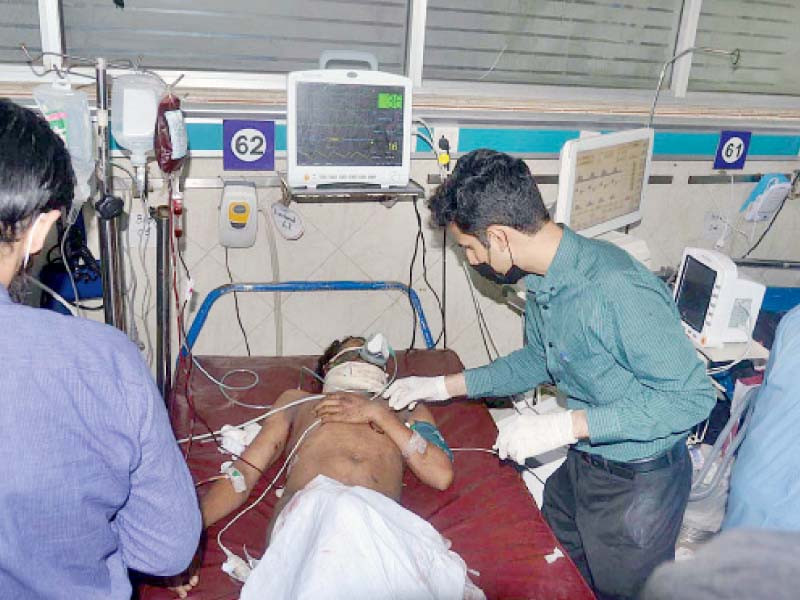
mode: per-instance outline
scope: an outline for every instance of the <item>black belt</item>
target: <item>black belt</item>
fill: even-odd
[[[654,457],[630,462],[624,462],[607,459],[601,456],[576,450],[571,450],[578,454],[583,461],[618,476],[628,479],[633,479],[636,473],[642,473],[654,471],[668,466],[680,460],[685,452],[685,441],[681,440],[670,449],[663,453]]]

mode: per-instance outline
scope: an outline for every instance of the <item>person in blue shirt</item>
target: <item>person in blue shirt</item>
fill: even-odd
[[[553,414],[521,414],[498,423],[497,448],[500,459],[511,458],[518,462],[568,444],[567,460],[546,482],[542,512],[559,540],[599,598],[633,598],[639,593],[647,577],[659,563],[671,559],[691,487],[691,467],[685,442],[689,430],[708,415],[716,400],[713,388],[692,345],[683,332],[678,311],[666,286],[627,252],[609,243],[585,238],[551,221],[534,179],[523,160],[482,148],[460,158],[451,176],[434,193],[429,203],[435,223],[448,229],[478,273],[499,284],[524,280],[527,293],[524,347],[485,366],[445,377],[411,377],[398,380],[386,392],[395,410],[417,401],[442,401],[464,395],[474,398],[515,395],[549,382],[567,397],[568,410]]]
[[[41,250],[49,230],[72,201],[74,178],[66,146],[40,116],[9,101],[0,98],[0,365],[0,466],[0,597],[13,599],[120,600],[132,597],[128,568],[154,575],[171,575],[184,571],[195,553],[202,525],[194,486],[171,429],[163,401],[137,348],[119,331],[109,326],[16,303],[10,295],[24,296],[24,283],[31,256]]]
[[[797,462],[800,455],[800,305],[787,313],[780,321],[771,350],[763,384],[757,392],[750,422],[732,468],[730,488],[722,529],[746,528],[800,531],[800,467]]]

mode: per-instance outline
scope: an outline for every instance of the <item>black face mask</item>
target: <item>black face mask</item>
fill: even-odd
[[[506,284],[511,285],[516,283],[521,279],[529,274],[513,263],[511,267],[504,275],[494,270],[488,263],[483,262],[472,266],[478,274],[492,282],[502,285]]]

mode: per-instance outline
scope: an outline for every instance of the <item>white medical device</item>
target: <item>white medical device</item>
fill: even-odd
[[[701,347],[720,347],[726,343],[740,343],[749,341],[759,313],[765,291],[764,285],[738,276],[736,264],[729,257],[716,251],[697,248],[685,248],[674,292],[674,296],[686,333],[695,344]]]
[[[347,70],[332,69],[292,72],[287,75],[287,181],[289,186],[315,188],[321,185],[378,185],[383,188],[408,185],[410,173],[412,86],[409,78],[377,71]]]
[[[255,242],[257,231],[257,195],[254,183],[245,181],[233,181],[224,183],[221,201],[219,207],[219,230],[220,244],[225,247],[234,248],[251,247]]]
[[[558,196],[554,216],[555,221],[569,226],[578,233],[587,237],[593,237],[638,221],[641,217],[640,208],[643,192],[649,176],[653,142],[653,129],[637,129],[570,140],[565,143],[560,154],[561,166],[559,176]]]
[[[776,179],[772,179],[764,190],[758,195],[753,202],[749,204],[745,216],[745,220],[751,222],[765,221],[770,218],[785,200],[791,190],[791,182],[782,182]]]

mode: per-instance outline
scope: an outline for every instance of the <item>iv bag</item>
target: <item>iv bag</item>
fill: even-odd
[[[76,181],[76,187],[69,221],[74,222],[78,212],[91,193],[90,180],[95,169],[94,146],[94,131],[91,121],[87,98],[84,92],[71,89],[69,85],[57,82],[53,84],[43,84],[33,89],[33,96],[40,110],[51,127],[63,140],[69,152]]]
[[[164,92],[165,86],[157,77],[143,73],[137,73],[115,77],[112,88],[112,131],[114,138],[119,145],[131,152],[131,163],[137,167],[145,167],[147,153],[153,150],[154,133],[158,103]]]
[[[169,174],[177,172],[182,168],[188,149],[187,133],[183,115],[180,106],[180,98],[169,91],[161,100],[158,106],[154,144],[156,158],[162,173]]]

